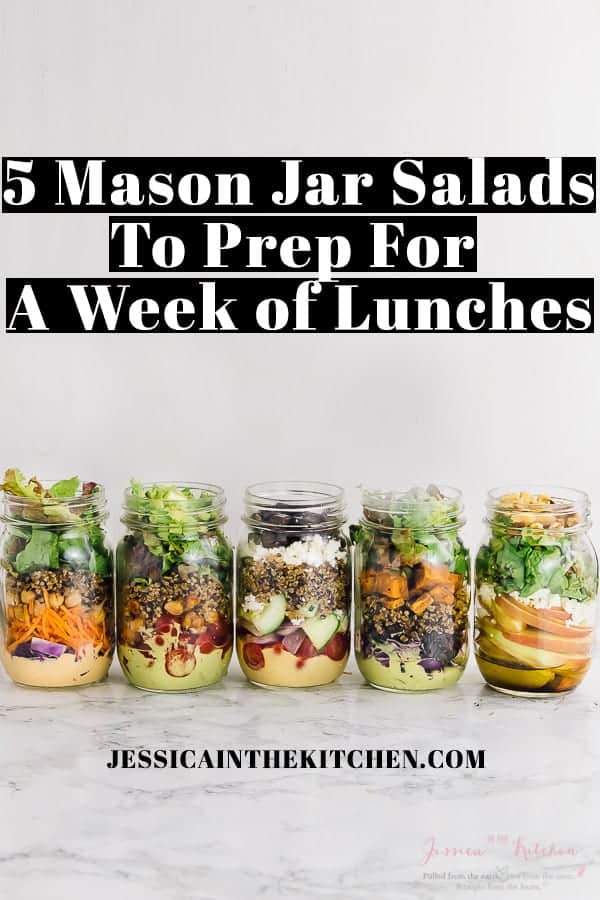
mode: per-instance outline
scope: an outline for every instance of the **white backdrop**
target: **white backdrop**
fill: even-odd
[[[103,2],[3,3],[0,18],[0,154],[5,155],[594,155],[600,145],[600,107],[597,101],[600,6],[595,0],[549,3],[542,0],[382,2],[218,2],[138,0]],[[231,533],[236,536],[242,486],[250,481],[290,477],[335,481],[351,488],[352,512],[357,511],[355,486],[364,481],[387,485],[438,480],[461,487],[466,493],[472,540],[478,538],[485,489],[501,482],[559,482],[587,489],[600,508],[598,397],[600,368],[596,335],[246,335],[0,336],[1,413],[0,466],[16,465],[43,476],[76,474],[108,483],[116,531],[119,494],[131,474],[144,479],[210,480],[224,484],[230,497]],[[595,274],[600,234],[597,215],[488,215],[479,217],[479,274],[484,275]],[[104,216],[0,216],[0,274],[97,277],[107,274],[107,221]]]

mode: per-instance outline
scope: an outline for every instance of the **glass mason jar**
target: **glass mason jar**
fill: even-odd
[[[476,560],[476,619],[475,650],[478,666],[487,683],[498,691],[525,696],[548,696],[573,689],[580,683],[591,663],[598,582],[597,557],[588,535],[590,524],[590,503],[585,493],[565,488],[532,487],[526,491],[495,489],[487,497],[487,533]]]
[[[78,491],[74,496],[41,496],[49,490],[44,483],[31,479],[32,496],[17,496],[5,490],[0,495],[0,503],[3,532],[0,550],[0,612],[1,626],[0,655],[4,668],[13,681],[22,685],[51,688],[90,684],[102,680],[107,675],[114,649],[114,597],[111,553],[103,526],[107,517],[104,488],[89,482],[80,489],[78,479],[60,482],[52,487]]]
[[[232,654],[233,638],[232,593],[233,549],[221,530],[225,520],[225,495],[220,487],[208,484],[144,484],[134,481],[125,493],[122,520],[128,531],[117,547],[117,639],[118,657],[126,677],[138,688],[161,692],[194,690],[216,683],[226,674]]]
[[[464,523],[461,493],[451,488],[419,487],[398,491],[362,490],[363,515],[359,525],[352,529],[355,544],[355,649],[358,667],[368,683],[379,689],[404,692],[430,690],[454,684],[462,676],[468,657],[470,590],[470,557],[460,537],[460,528]]]
[[[327,484],[294,481],[257,484],[248,488],[245,495],[245,522],[247,530],[239,545],[237,591],[237,652],[243,672],[250,681],[261,686],[308,687],[334,682],[343,672],[349,652],[350,572],[350,544],[344,533],[344,497],[342,488]]]

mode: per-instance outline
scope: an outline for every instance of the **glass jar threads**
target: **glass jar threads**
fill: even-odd
[[[104,529],[107,516],[105,494],[102,485],[73,478],[53,483],[27,478],[16,468],[7,471],[0,489],[0,506],[3,531],[0,553],[0,618],[1,622],[0,657],[7,673],[17,684],[49,688],[90,684],[101,680],[107,675],[114,649],[114,601],[111,554]]]
[[[221,529],[225,521],[225,496],[222,488],[208,484],[142,484],[134,480],[125,494],[122,520],[128,531],[117,547],[117,628],[118,656],[125,674],[133,686],[152,691],[181,691],[194,690],[217,682],[227,671],[232,652],[233,638],[232,593],[232,549]]]
[[[358,667],[368,683],[377,688],[393,691],[425,691],[454,684],[461,676],[467,662],[470,595],[470,572],[469,555],[460,536],[460,528],[464,523],[461,493],[451,488],[417,487],[396,491],[362,490],[363,517],[353,531],[355,546],[355,648]]]
[[[487,533],[476,560],[476,619],[475,652],[480,671],[489,685],[499,691],[528,696],[546,696],[573,689],[581,682],[591,662],[598,582],[597,558],[588,534],[590,526],[590,503],[586,494],[567,488],[532,487],[525,490],[495,489],[487,497]]]
[[[241,667],[248,679],[259,685],[297,687],[322,685],[336,680],[343,672],[349,649],[350,579],[350,545],[344,533],[344,497],[342,488],[327,484],[291,481],[257,484],[248,488],[245,495],[245,522],[247,529],[238,547],[237,649]]]

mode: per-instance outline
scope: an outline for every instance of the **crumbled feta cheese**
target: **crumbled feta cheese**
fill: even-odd
[[[256,596],[250,593],[251,594],[246,594],[242,603],[242,608],[244,612],[256,612],[260,611],[264,607],[264,603],[259,600]]]
[[[526,597],[521,597],[517,591],[513,591],[510,595],[520,603],[539,609],[563,609],[571,615],[564,623],[568,626],[594,625],[595,613],[596,605],[592,602],[580,602],[573,598],[564,597],[559,594],[552,593],[549,589],[545,588],[537,591]]]
[[[318,534],[303,540],[295,541],[286,547],[278,546],[267,548],[257,544],[250,547],[251,554],[254,559],[259,561],[274,555],[280,556],[287,565],[308,565],[314,567],[325,565],[335,566],[337,561],[346,559],[346,552],[341,549],[341,541],[334,539],[327,539]]]
[[[299,627],[303,625],[304,623],[304,618],[300,617],[301,618],[290,618],[290,621],[292,625]]]
[[[596,604],[593,602],[580,602],[572,598],[562,598],[562,606],[564,610],[570,613],[571,618],[566,622],[567,626],[593,626],[595,621]]]
[[[493,585],[486,583],[482,583],[478,589],[478,596],[480,600],[484,603],[490,603],[494,600],[496,595]]]
[[[533,607],[537,609],[549,609],[562,606],[562,599],[560,595],[552,593],[547,587],[536,591],[524,598],[516,591],[511,592],[510,596],[514,597],[519,602]]]

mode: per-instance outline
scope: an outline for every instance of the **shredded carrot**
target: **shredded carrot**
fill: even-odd
[[[65,605],[56,611],[45,603],[39,616],[30,616],[27,606],[23,606],[24,622],[13,620],[9,623],[7,647],[9,654],[19,645],[35,635],[39,635],[42,639],[64,644],[78,653],[90,643],[104,650],[110,649],[110,642],[106,632],[104,618],[100,624],[95,623],[78,608],[69,609]]]

